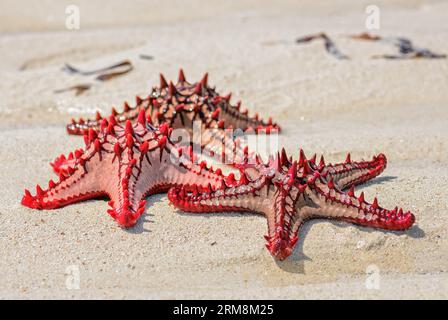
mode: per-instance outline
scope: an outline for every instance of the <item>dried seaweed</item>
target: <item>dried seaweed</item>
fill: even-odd
[[[140,54],[139,56],[141,59],[148,60],[153,60],[154,58],[153,56],[144,54]]]
[[[119,76],[123,75],[129,72],[133,69],[133,67],[132,65],[128,65],[130,66],[126,69],[122,71],[111,72],[98,75],[96,78],[96,80],[103,81],[107,81]]]
[[[125,60],[113,65],[99,69],[87,71],[83,71],[69,64],[65,64],[63,70],[71,74],[79,74],[85,76],[97,75],[95,79],[99,81],[107,81],[117,77],[129,73],[133,68],[132,64],[129,60]],[[92,84],[79,84],[68,88],[56,90],[53,92],[58,93],[75,90],[75,95],[79,95],[91,88]]]
[[[94,79],[101,81],[107,81],[119,76],[126,74],[133,69],[132,63],[128,60],[123,61],[118,63],[111,66],[99,69],[88,71],[82,71],[79,69],[74,67],[69,64],[65,64],[63,70],[72,74],[78,74],[82,75],[87,76],[98,74],[98,76]],[[113,71],[111,70],[124,69],[119,71]]]
[[[360,33],[362,34],[354,35],[350,36],[350,38],[358,40],[376,41],[392,45],[398,48],[399,55],[388,55],[390,54],[376,55],[372,56],[372,58],[395,59],[417,59],[421,58],[434,59],[443,59],[447,57],[445,54],[438,54],[431,51],[429,49],[416,47],[413,45],[412,41],[406,38],[400,37],[383,37],[367,34],[369,33]]]
[[[319,33],[317,34],[311,35],[299,38],[296,41],[297,44],[307,43],[312,41],[316,39],[321,39],[324,41],[324,45],[327,52],[336,58],[340,60],[345,60],[349,59],[349,57],[341,52],[337,47],[333,41],[324,33]]]
[[[54,90],[54,93],[60,93],[70,91],[75,91],[75,95],[80,95],[91,88],[91,84],[81,84],[77,85],[62,89]]]
[[[113,70],[119,68],[126,67],[127,72],[131,71],[132,69],[132,64],[129,60],[125,60],[123,61],[115,64],[104,68],[92,70],[90,71],[81,71],[80,69],[76,68],[69,64],[65,64],[63,68],[64,71],[66,71],[71,74],[78,74],[82,75],[87,76],[98,74],[102,74],[106,73],[111,70]]]

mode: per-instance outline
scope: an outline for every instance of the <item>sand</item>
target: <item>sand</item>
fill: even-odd
[[[64,1],[47,1],[43,4],[3,0],[0,5],[0,129],[2,140],[0,156],[0,298],[266,298],[270,299],[321,298],[388,299],[411,298],[448,298],[448,108],[448,60],[416,60],[390,61],[369,58],[374,54],[393,53],[393,49],[384,45],[347,39],[346,35],[366,31],[364,26],[366,1],[333,1],[318,6],[312,1],[290,1],[275,5],[268,1],[209,2],[184,1],[168,4],[161,1],[128,3],[122,9],[120,0],[104,7],[99,1],[69,1],[81,7],[81,30],[68,32],[64,27]],[[67,136],[64,125],[71,117],[92,116],[97,109],[104,112],[126,100],[133,101],[136,94],[145,95],[156,82],[160,71],[173,80],[182,66],[188,79],[197,80],[208,70],[212,82],[222,92],[233,92],[233,102],[240,98],[248,108],[264,117],[272,116],[284,128],[278,144],[296,155],[300,146],[308,153],[324,154],[328,161],[341,161],[349,151],[353,158],[369,158],[380,151],[388,156],[388,168],[381,176],[361,188],[369,201],[377,196],[384,207],[399,206],[413,211],[418,222],[408,232],[384,232],[337,222],[314,220],[301,229],[299,243],[291,257],[283,262],[275,261],[264,247],[266,220],[261,216],[236,213],[192,215],[180,212],[170,206],[165,194],[149,197],[146,213],[135,228],[124,231],[106,214],[106,201],[90,201],[51,211],[36,211],[20,206],[23,189],[46,183],[54,175],[49,164],[53,158],[81,146],[81,138]],[[448,53],[448,5],[443,1],[375,1],[381,10],[381,35],[404,36],[437,52]],[[88,78],[64,74],[60,69],[66,61],[86,69],[105,65],[129,58],[136,68],[128,75],[103,83]],[[327,54],[319,42],[303,45],[293,43],[297,37],[324,30],[352,60],[340,61]],[[54,90],[85,82],[93,83],[92,89],[79,96],[69,92],[55,95]],[[154,60],[139,59],[140,54],[152,55]],[[79,287],[71,280],[79,274]]]

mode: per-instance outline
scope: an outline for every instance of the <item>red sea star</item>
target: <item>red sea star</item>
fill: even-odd
[[[112,107],[112,113],[121,125],[128,120],[135,122],[141,109],[145,110],[146,116],[151,118],[155,126],[166,123],[174,129],[181,128],[186,129],[191,136],[193,129],[193,121],[200,121],[202,134],[200,143],[201,147],[213,153],[217,150],[221,150],[222,142],[226,147],[226,155],[236,154],[238,149],[237,143],[225,135],[225,129],[240,129],[248,133],[263,132],[268,134],[272,132],[279,132],[280,127],[270,119],[266,122],[259,118],[257,113],[252,118],[248,114],[248,110],[240,111],[241,101],[235,107],[230,104],[231,93],[224,97],[220,96],[215,90],[208,85],[208,74],[205,74],[201,81],[191,84],[186,80],[183,70],[179,70],[178,84],[168,83],[161,73],[160,78],[160,87],[154,87],[149,96],[144,99],[136,96],[136,107],[130,107],[128,103],[124,104],[123,113],[119,113]],[[84,134],[90,129],[98,130],[103,117],[97,112],[96,119],[92,120],[81,119],[77,121],[73,119],[71,124],[67,124],[67,131],[71,134]],[[52,166],[57,173],[64,173],[72,165],[73,157],[68,158],[62,155],[52,162]]]
[[[165,122],[174,129],[183,127],[192,132],[193,121],[200,120],[207,129],[215,126],[222,129],[229,128],[247,130],[253,129],[267,131],[280,128],[277,124],[273,124],[271,118],[266,122],[259,118],[258,114],[252,117],[248,116],[248,110],[240,111],[241,101],[234,106],[230,104],[231,93],[224,97],[220,96],[215,90],[208,85],[208,74],[204,75],[201,81],[194,83],[189,83],[184,76],[184,71],[180,69],[177,84],[168,83],[161,73],[159,87],[153,87],[149,96],[144,99],[136,96],[136,107],[131,107],[125,102],[123,112],[119,113],[112,107],[112,113],[116,118],[118,123],[123,123],[128,120],[135,121],[140,110],[144,109],[147,116],[151,117],[155,127]],[[103,117],[98,112],[95,120],[72,120],[72,123],[67,125],[67,131],[71,134],[82,134],[90,128],[97,130]]]
[[[299,161],[291,161],[284,151],[274,159],[270,158],[267,164],[262,164],[258,159],[254,165],[241,165],[241,178],[237,182],[232,174],[224,179],[225,183],[210,191],[201,193],[177,187],[169,190],[168,197],[175,206],[188,212],[214,212],[239,211],[263,213],[267,217],[268,233],[265,237],[268,242],[266,246],[275,258],[282,260],[290,255],[298,239],[299,228],[306,220],[314,218],[324,218],[341,220],[364,226],[392,230],[404,230],[410,228],[415,220],[414,215],[401,209],[386,210],[379,206],[376,197],[371,205],[365,201],[363,192],[357,198],[354,193],[354,185],[366,182],[382,172],[387,164],[385,156],[380,154],[371,161],[352,162],[349,155],[345,163],[334,165],[325,165],[322,157],[320,164],[315,164],[315,156],[308,161],[301,149]],[[346,193],[342,190],[351,187]]]
[[[37,193],[35,197],[26,189],[21,203],[31,208],[40,209],[52,209],[88,199],[107,196],[111,199],[109,203],[112,209],[107,211],[122,227],[132,227],[136,222],[145,209],[145,198],[151,194],[167,191],[169,187],[180,185],[198,185],[204,188],[216,187],[222,183],[222,175],[219,169],[215,171],[207,168],[205,162],[198,164],[192,163],[170,140],[171,130],[166,123],[157,128],[146,122],[144,109],[140,111],[137,121],[133,125],[129,120],[123,125],[117,123],[112,115],[109,120],[103,119],[98,133],[91,128],[85,138],[86,146],[85,150],[79,149],[73,153],[72,165],[67,168],[67,173],[60,175],[60,181],[56,183],[50,180],[48,189],[43,191],[39,184],[36,188]]]

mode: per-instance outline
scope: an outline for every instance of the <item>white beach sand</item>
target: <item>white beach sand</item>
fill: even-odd
[[[1,0],[0,7],[0,128],[2,145],[0,151],[0,298],[273,298],[448,298],[448,60],[414,60],[390,61],[369,58],[375,54],[394,53],[393,48],[381,44],[351,40],[346,35],[368,31],[364,27],[366,1],[325,1],[320,6],[311,1],[288,1],[278,5],[267,1],[177,1],[170,4],[160,1],[137,1],[123,5],[121,1],[19,1]],[[292,256],[284,262],[274,261],[265,248],[266,220],[261,216],[235,213],[194,215],[182,213],[169,206],[166,195],[150,196],[145,216],[134,229],[122,230],[106,213],[107,201],[89,201],[52,211],[35,211],[19,205],[24,189],[46,184],[54,175],[49,164],[54,157],[82,146],[82,138],[67,136],[64,125],[71,117],[92,116],[96,110],[109,111],[112,106],[148,93],[151,86],[157,84],[159,71],[173,80],[182,66],[188,79],[197,80],[207,71],[220,92],[233,92],[233,102],[240,98],[250,111],[264,117],[272,116],[283,128],[279,144],[295,155],[301,145],[308,154],[324,154],[328,161],[341,161],[349,151],[353,159],[371,156],[382,151],[388,158],[388,168],[380,177],[361,188],[369,201],[376,195],[385,207],[399,206],[413,211],[418,222],[408,232],[384,232],[341,223],[317,220],[308,223],[301,229],[299,242]],[[381,35],[404,36],[436,52],[448,53],[448,4],[444,1],[374,1],[381,8]],[[136,68],[127,75],[104,83],[62,72],[61,67],[68,62],[83,68],[101,67],[129,58]],[[293,43],[298,36],[325,31],[352,60],[339,61],[325,52],[321,42],[299,45]],[[64,7],[69,4],[79,4],[81,12],[81,30],[66,31]],[[91,81],[93,88],[78,97],[71,92],[55,94],[53,90]],[[80,289],[67,289],[67,270],[79,269]],[[370,290],[366,283],[372,276],[365,272],[372,268],[377,270],[379,288]],[[154,60],[141,60],[139,54],[152,55]]]

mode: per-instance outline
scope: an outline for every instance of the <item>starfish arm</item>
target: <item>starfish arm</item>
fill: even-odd
[[[219,121],[214,120],[203,125],[201,139],[201,148],[208,156],[216,158],[222,163],[238,169],[245,169],[253,167],[260,164],[262,160],[257,153],[249,150],[249,145],[244,145],[239,137],[234,138],[232,129],[227,129],[221,120]],[[259,130],[258,134],[268,135],[278,133],[277,129],[270,130]],[[245,131],[250,134],[254,133],[253,129]]]
[[[307,195],[315,205],[313,208],[307,208],[310,216],[315,217],[326,218],[347,221],[356,224],[364,226],[389,230],[405,230],[411,227],[415,221],[415,216],[410,212],[405,212],[401,209],[396,208],[391,210],[385,209],[378,205],[378,200],[375,198],[372,204],[365,201],[363,192],[356,198],[353,187],[347,192],[341,191],[332,181],[328,182],[319,178],[314,184],[313,192],[307,192]]]
[[[192,213],[205,213],[228,212],[253,212],[249,205],[244,203],[246,199],[242,195],[238,198],[233,199],[230,197],[224,197],[222,198],[218,195],[220,194],[219,189],[209,192],[204,191],[198,196],[198,192],[195,188],[190,194],[186,188],[174,187],[169,190],[168,197],[171,203],[176,207],[184,211]]]
[[[253,189],[248,182],[246,174],[242,173],[240,180],[235,180],[233,173],[222,179],[216,187],[212,187],[207,190],[199,190],[195,188],[192,190],[188,190],[184,187],[171,188],[168,193],[168,197],[171,203],[176,207],[185,211],[195,213],[230,212],[238,211],[245,212],[254,212],[263,213],[265,207],[269,202],[264,201],[264,198],[254,199],[252,193]]]
[[[322,175],[327,176],[328,181],[332,179],[337,186],[341,190],[362,184],[376,177],[384,171],[387,165],[387,157],[383,154],[375,155],[371,161],[351,161],[349,153],[345,162],[343,163],[331,164],[323,166],[320,171]]]
[[[70,171],[75,168],[76,160],[74,157],[72,151],[67,158],[64,154],[62,154],[53,160],[50,164],[56,174],[64,176],[69,176]],[[81,151],[83,152],[82,148]]]
[[[215,97],[215,104],[219,107],[221,111],[220,116],[220,120],[223,120],[228,125],[234,128],[244,130],[275,130],[280,131],[280,128],[277,124],[273,123],[271,117],[266,121],[259,118],[258,113],[253,116],[249,116],[248,109],[241,111],[241,102],[239,102],[234,106],[230,104],[231,93],[226,96],[222,97],[221,96]]]
[[[114,145],[120,145],[121,151],[116,154],[112,151],[114,161],[109,162],[113,167],[106,172],[112,175],[112,179],[105,181],[110,200],[108,204],[112,207],[107,211],[111,217],[117,221],[119,225],[125,228],[131,227],[135,225],[138,219],[144,213],[146,202],[145,200],[146,194],[140,194],[137,185],[141,171],[137,166],[138,155],[136,155],[138,148],[137,143],[126,143],[127,145],[121,144],[116,140]],[[146,187],[151,187],[152,183],[151,177],[148,178]],[[128,136],[126,140],[129,141],[132,137]]]
[[[150,109],[151,102],[149,98],[145,99],[141,99],[138,95],[136,98],[136,105],[132,108],[126,101],[124,104],[123,109],[119,114],[113,106],[111,110],[111,114],[116,118],[117,123],[122,124],[129,120],[136,120],[138,116],[141,109]],[[82,118],[78,119],[79,120],[72,119],[71,123],[67,124],[66,128],[68,133],[74,135],[82,135],[86,133],[90,129],[97,131],[99,131],[101,126],[102,121],[105,119],[98,111],[94,119],[88,119],[86,120]]]
[[[233,138],[233,130],[227,131],[217,126],[208,125],[204,125],[201,136],[201,148],[206,155],[216,158],[222,163],[233,166],[236,164],[244,162],[244,157],[247,156],[247,148],[242,147],[240,140]]]
[[[90,129],[90,128],[96,130],[99,128],[99,123],[100,122],[95,119],[89,119],[85,120],[84,118],[79,118],[78,120],[72,119],[71,123],[67,124],[66,127],[67,133],[73,135],[84,135],[82,134]],[[102,119],[102,116],[97,113],[99,115],[99,119]]]
[[[28,190],[25,190],[25,194],[22,199],[22,204],[28,207],[36,209],[55,209],[73,203],[82,201],[88,199],[100,197],[107,194],[105,190],[98,181],[98,172],[93,169],[100,160],[99,154],[94,152],[94,147],[92,146],[88,156],[83,155],[76,159],[73,168],[70,168],[70,173],[60,176],[60,181],[56,183],[51,179],[47,190],[43,190],[40,186],[36,186],[37,195],[33,196]]]
[[[267,219],[268,229],[268,234],[264,236],[267,242],[266,247],[273,257],[280,260],[286,259],[292,252],[298,240],[298,232],[303,220],[302,216],[297,214],[295,208],[299,194],[287,187],[278,189],[272,205],[266,209],[265,214]]]
[[[164,177],[170,187],[177,187],[182,186],[189,190],[196,188],[199,190],[211,190],[220,188],[223,182],[223,176],[220,169],[215,170],[207,165],[206,161],[202,161],[198,164],[193,162],[187,158],[180,157],[175,163],[170,163],[164,173]]]

